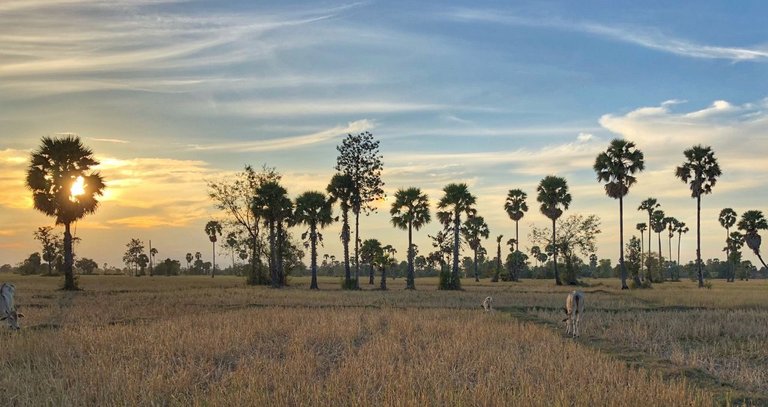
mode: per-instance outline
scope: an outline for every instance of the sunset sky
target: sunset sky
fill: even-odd
[[[525,248],[531,224],[547,225],[535,201],[535,187],[546,174],[566,177],[574,199],[569,213],[596,214],[603,220],[598,256],[618,259],[618,202],[605,196],[592,168],[595,157],[616,136],[633,140],[646,155],[646,168],[625,200],[626,240],[648,216],[635,209],[645,197],[657,197],[666,213],[686,222],[692,231],[683,237],[683,261],[695,256],[695,204],[686,185],[674,177],[674,168],[683,162],[683,150],[697,143],[713,146],[724,174],[702,204],[703,258],[722,257],[725,232],[716,221],[720,209],[729,205],[739,213],[749,209],[768,210],[768,33],[765,22],[768,6],[765,1],[675,2],[602,2],[578,1],[484,2],[294,2],[119,0],[3,0],[0,9],[0,263],[16,264],[39,247],[31,232],[54,221],[33,210],[23,179],[30,154],[42,137],[75,132],[95,151],[108,188],[99,211],[76,224],[76,235],[83,239],[76,254],[118,266],[129,239],[151,240],[162,258],[182,259],[186,252],[200,251],[210,260],[210,244],[202,229],[205,223],[220,216],[207,198],[205,183],[242,169],[245,164],[276,166],[292,198],[309,189],[324,189],[334,172],[337,145],[345,134],[371,131],[381,142],[387,195],[402,187],[417,186],[426,191],[435,205],[445,184],[466,181],[492,231],[486,247],[495,247],[495,235],[512,236],[515,227],[502,208],[507,190],[519,187],[528,193],[530,210],[520,224]],[[361,220],[361,239],[375,237],[398,248],[399,259],[406,257],[406,233],[390,227],[387,200],[379,213]],[[325,229],[326,243],[320,252],[341,256],[337,224]],[[426,236],[440,229],[435,221],[416,234],[422,254],[432,249]],[[744,258],[758,263],[750,252]]]

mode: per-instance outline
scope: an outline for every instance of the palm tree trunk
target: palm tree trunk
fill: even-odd
[[[663,282],[665,278],[663,274],[662,264],[663,258],[662,248],[661,241],[661,232],[657,232],[658,239],[659,259],[659,269],[660,281],[662,281]]]
[[[457,209],[454,214],[454,241],[453,256],[451,289],[459,289],[459,258],[460,234],[459,236],[460,228],[460,214]]]
[[[270,250],[270,266],[269,264],[271,279],[271,285],[273,288],[277,288],[279,284],[277,272],[276,257],[276,237],[275,226],[274,221],[270,220],[269,223],[270,232],[269,230]]]
[[[562,285],[562,281],[560,279],[557,266],[557,256],[556,233],[556,223],[555,219],[552,219],[553,232],[552,237],[552,242],[553,260],[554,268],[555,282],[558,286]]]
[[[356,227],[355,232],[355,289],[360,289],[359,282],[359,246],[360,242],[359,235],[359,211],[356,211],[355,214]]]
[[[624,290],[629,288],[626,282],[627,277],[624,256],[624,251],[623,228],[623,198],[621,197],[619,198],[620,210],[620,260],[621,278],[621,289]],[[639,287],[639,281],[635,275],[635,282]]]
[[[316,239],[317,241],[316,225],[313,223],[310,227],[311,254],[311,282],[310,289],[319,289],[317,279],[317,260]]]
[[[413,222],[409,221],[408,228],[408,272],[406,285],[406,289],[415,289],[414,257],[412,239],[412,223]]]
[[[671,244],[672,240],[672,235],[668,235],[669,256],[668,261],[670,277],[670,281],[673,280],[672,271],[672,248]]]
[[[516,247],[516,251],[519,251],[519,221],[515,221],[516,230],[515,241]]]
[[[649,242],[648,249],[649,247],[647,262],[647,278],[648,282],[652,282],[652,273],[651,269],[652,257],[652,226],[651,228],[652,220],[652,215],[649,209],[649,213],[648,234]]]
[[[494,282],[498,282],[501,269],[501,243],[500,239],[497,243],[497,261],[495,273],[493,279],[490,281]]]
[[[382,266],[381,268],[382,274],[380,286],[381,291],[382,290],[387,290],[387,282],[386,277],[387,279],[386,272],[386,266]]]
[[[281,287],[286,286],[287,284],[286,276],[284,268],[284,255],[283,251],[285,244],[285,232],[283,228],[283,222],[282,220],[277,223],[277,269],[279,278],[279,282]]]
[[[730,236],[729,232],[729,228],[726,228],[726,258],[728,262],[729,268],[727,282],[733,282],[733,275],[734,267],[730,258],[728,240]]]
[[[479,279],[478,267],[477,260],[478,255],[477,254],[477,249],[475,249],[474,252],[473,264],[475,280],[477,282],[481,281]]]
[[[70,230],[70,223],[65,223],[64,242],[64,278],[65,276],[64,290],[78,290],[74,280],[73,269],[72,242],[72,238]]]
[[[681,238],[682,234],[680,233],[678,233],[678,241],[677,256],[677,260],[678,268],[680,265],[680,250]]]
[[[640,243],[641,241],[641,251],[640,255],[641,263],[640,268],[638,274],[642,274],[642,261],[644,254],[645,256],[644,249],[644,235],[642,230],[640,230],[641,236]],[[639,281],[639,277],[638,275],[638,279]]]
[[[344,210],[342,214],[343,220],[342,233],[342,237],[344,249],[344,258],[345,280],[345,288],[349,289],[351,286],[351,274],[349,258],[349,248],[350,234],[349,227],[348,210]]]
[[[212,242],[212,252],[213,256],[212,261],[213,264],[212,265],[211,277],[214,278],[216,266],[215,259],[215,242]]]
[[[369,270],[369,285],[374,285],[375,283],[375,271],[373,265],[374,264],[371,264]]]
[[[698,287],[700,288],[704,287],[703,274],[702,268],[701,253],[700,223],[700,219],[701,203],[700,192],[697,195],[697,261],[698,283]]]

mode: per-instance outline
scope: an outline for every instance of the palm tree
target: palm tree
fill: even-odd
[[[380,290],[387,290],[387,279],[386,270],[389,265],[395,262],[394,253],[395,255],[396,251],[391,245],[387,245],[382,247],[378,254],[376,262],[379,266],[381,270],[382,274],[380,286]]]
[[[190,253],[186,253],[185,259],[188,264],[188,273],[191,268],[191,263],[193,259],[194,259],[192,254]]]
[[[226,246],[231,253],[232,259],[232,272],[235,273],[235,253],[239,245],[239,241],[238,241],[236,232],[229,232],[226,238]]]
[[[349,218],[349,213],[353,196],[354,183],[349,175],[341,174],[335,174],[326,189],[329,194],[332,203],[338,202],[342,213],[342,230],[340,236],[343,244],[345,277],[344,287],[347,289],[353,288],[353,284],[351,278],[351,274],[349,258],[350,229]],[[355,282],[354,287],[359,286]]]
[[[369,265],[369,284],[374,285],[374,276],[375,270],[382,248],[380,241],[376,239],[367,239],[362,242],[360,252],[360,259],[362,263]]]
[[[466,184],[462,183],[458,184],[452,183],[443,188],[444,195],[438,203],[438,209],[447,209],[449,210],[438,212],[438,218],[441,223],[447,227],[452,227],[453,235],[453,262],[452,267],[451,280],[447,289],[460,289],[459,264],[459,255],[461,220],[462,212],[468,216],[474,215],[475,211],[474,206],[477,198],[470,193]]]
[[[677,262],[678,266],[680,263],[680,252],[681,238],[682,234],[689,232],[689,229],[684,222],[679,222],[676,231],[678,234],[678,241]]]
[[[516,249],[514,250],[519,250],[519,230],[518,226],[519,222],[524,216],[525,212],[529,210],[526,202],[527,194],[519,189],[514,189],[509,191],[504,206],[504,208],[508,215],[515,223],[516,235],[515,233]]]
[[[418,230],[423,226],[431,221],[428,196],[422,193],[419,188],[409,188],[407,189],[399,189],[395,194],[395,198],[390,211],[392,224],[396,227],[408,231],[408,267],[406,283],[406,289],[415,289],[414,262],[414,256],[412,236],[412,229]]]
[[[557,268],[557,258],[556,221],[562,214],[564,210],[567,210],[572,200],[572,198],[568,191],[567,181],[563,178],[554,176],[546,176],[540,183],[537,189],[538,194],[537,201],[541,204],[540,209],[541,213],[552,220],[552,248],[555,279],[556,285],[562,285]]]
[[[501,253],[501,242],[503,238],[503,235],[498,235],[496,239],[497,241],[497,255],[496,268],[494,276],[491,281],[494,282],[498,282],[499,280],[501,270],[502,266]]]
[[[729,229],[735,225],[738,216],[736,212],[731,208],[723,208],[719,214],[718,220],[722,227],[726,228],[726,242],[730,237],[730,233]],[[725,247],[726,254],[726,258],[730,260],[730,253],[729,250],[730,247],[727,243]],[[734,281],[733,276],[733,268],[731,264],[731,271],[727,280],[730,282]],[[729,260],[729,265],[731,263]]]
[[[626,268],[624,262],[623,217],[623,197],[627,195],[630,187],[637,182],[634,174],[644,170],[644,157],[642,152],[638,150],[633,142],[620,139],[613,139],[606,151],[599,154],[596,159],[593,168],[597,175],[598,182],[605,182],[605,192],[610,197],[619,200],[620,248],[620,257],[621,279],[622,289],[628,289],[626,282]],[[639,277],[635,274],[635,284],[640,285]]]
[[[317,279],[317,242],[322,243],[322,235],[318,230],[330,225],[333,221],[332,212],[332,203],[323,193],[315,191],[308,191],[296,198],[295,205],[295,211],[292,220],[292,225],[303,224],[310,228],[301,235],[304,240],[308,237],[311,250],[311,282],[310,289],[319,289]]]
[[[479,281],[478,264],[477,265],[478,257],[478,252],[482,249],[481,242],[481,238],[488,238],[490,234],[488,227],[482,216],[469,216],[467,220],[464,223],[462,229],[462,233],[474,255],[473,262],[475,281]]]
[[[672,259],[672,238],[675,237],[675,232],[677,229],[677,225],[681,222],[673,216],[664,219],[664,223],[667,225],[667,229],[668,235],[667,233],[669,248],[669,262],[671,267]]]
[[[155,261],[155,257],[158,253],[158,249],[151,247],[151,239],[149,242],[150,248],[150,252],[149,250],[150,255],[149,272],[151,278],[153,275],[153,266]]]
[[[763,266],[768,268],[768,266],[763,260],[760,253],[761,237],[757,231],[768,229],[768,224],[762,212],[758,210],[750,210],[743,213],[741,218],[738,223],[737,227],[744,232],[744,240],[748,247],[757,255]]]
[[[644,253],[644,232],[648,229],[648,225],[645,223],[637,223],[636,225],[636,229],[640,232],[641,252],[640,259],[641,257],[641,268],[642,266],[642,258],[645,254]]]
[[[699,288],[704,287],[701,253],[701,224],[700,220],[701,208],[701,194],[710,194],[716,183],[717,179],[722,173],[712,150],[709,146],[705,147],[698,145],[684,151],[686,161],[680,166],[676,168],[676,176],[684,182],[689,184],[691,191],[691,196],[697,200],[697,260],[698,282]]]
[[[657,233],[658,238],[659,262],[659,272],[660,280],[664,281],[664,276],[661,268],[663,257],[661,242],[661,234],[666,228],[666,219],[667,219],[663,210],[658,209],[653,212],[651,219],[651,228],[653,232]],[[652,281],[651,275],[649,278]]]
[[[649,244],[648,244],[647,271],[647,279],[649,282],[652,281],[652,274],[651,270],[652,258],[651,251],[652,253],[652,219],[653,213],[660,205],[655,198],[650,197],[645,200],[641,202],[640,206],[638,208],[639,211],[647,211],[649,220],[648,225],[649,226],[648,239]]]
[[[215,258],[216,260],[215,251],[215,247],[217,240],[217,235],[221,237],[222,231],[222,227],[219,221],[211,220],[205,225],[204,230],[212,244],[213,260],[213,265],[211,273],[211,277],[213,278],[215,273]]]
[[[97,210],[99,203],[97,197],[102,195],[106,186],[102,177],[98,172],[90,172],[91,168],[100,163],[94,158],[92,150],[84,146],[78,136],[69,135],[59,138],[43,137],[39,148],[32,153],[26,177],[26,185],[32,191],[34,208],[48,216],[54,217],[57,225],[64,224],[64,258],[65,290],[76,290],[77,286],[73,275],[73,240],[70,228],[72,223]]]
[[[538,266],[539,259],[542,252],[540,247],[536,245],[530,248],[530,252],[532,256],[535,260],[536,262],[536,266]]]
[[[264,223],[268,227],[269,231],[270,262],[271,284],[274,288],[282,286],[284,282],[281,269],[282,227],[283,222],[289,217],[292,211],[292,203],[287,196],[287,191],[275,181],[269,181],[260,185],[257,189],[252,204],[252,210],[255,216],[264,219]]]

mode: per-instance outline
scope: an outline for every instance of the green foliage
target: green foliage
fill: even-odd
[[[155,266],[154,273],[155,275],[174,276],[179,275],[181,271],[181,265],[179,261],[166,258],[165,260],[159,263]]]
[[[23,275],[36,274],[40,274],[41,270],[42,259],[39,253],[35,252],[35,253],[30,254],[28,258],[21,262],[17,267],[18,272]]]
[[[94,260],[87,258],[81,258],[75,262],[75,267],[79,270],[81,274],[93,274],[96,269],[98,269],[98,264]]]

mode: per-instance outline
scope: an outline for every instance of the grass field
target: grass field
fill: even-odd
[[[338,279],[321,279],[320,291],[308,291],[306,279],[296,277],[285,290],[245,286],[242,278],[83,276],[80,281],[83,292],[58,292],[59,278],[4,276],[17,285],[17,301],[26,315],[21,332],[0,331],[0,390],[11,405],[391,405],[541,405],[679,405],[768,404],[768,351],[763,342],[768,335],[768,307],[763,302],[768,285],[761,281],[729,283],[715,282],[711,291],[687,282],[658,284],[652,290],[621,292],[613,280],[593,280],[585,287],[587,308],[579,340],[563,336],[561,307],[569,287],[555,287],[550,281],[496,282],[463,280],[464,292],[437,292],[435,279],[417,279],[417,291],[405,291],[403,279],[390,280],[390,290],[340,291]],[[478,305],[487,294],[494,297],[495,312],[485,314]]]

